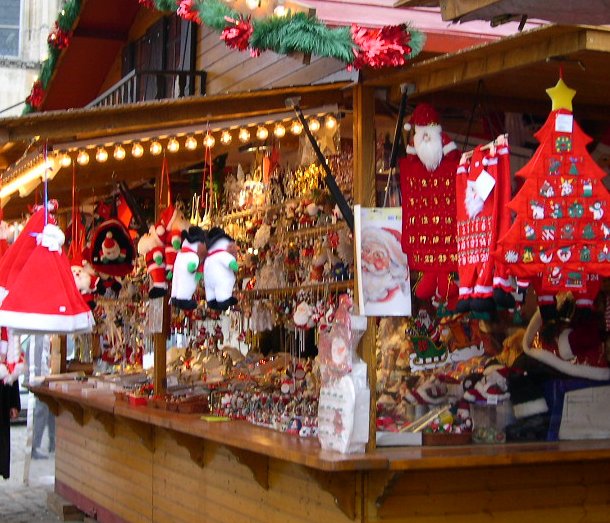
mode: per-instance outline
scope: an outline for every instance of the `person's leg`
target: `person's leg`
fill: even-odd
[[[49,447],[48,449],[50,453],[55,452],[55,417],[49,410],[48,417],[48,431]]]
[[[47,457],[40,451],[42,439],[47,422],[48,415],[49,413],[47,405],[37,399],[34,411],[33,420],[32,459],[43,459]]]

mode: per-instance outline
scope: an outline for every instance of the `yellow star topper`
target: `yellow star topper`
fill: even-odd
[[[576,94],[575,90],[570,88],[566,85],[561,77],[560,78],[554,87],[545,90],[552,101],[552,111],[560,109],[564,109],[572,111],[572,100]]]

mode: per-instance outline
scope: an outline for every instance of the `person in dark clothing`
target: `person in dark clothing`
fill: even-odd
[[[7,480],[10,475],[10,420],[17,418],[21,408],[18,382],[16,380],[11,386],[0,382],[0,474]]]

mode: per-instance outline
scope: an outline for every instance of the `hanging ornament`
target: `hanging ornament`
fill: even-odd
[[[35,109],[39,109],[41,107],[44,97],[45,93],[44,89],[40,80],[37,80],[33,85],[30,95],[26,98],[25,102]]]
[[[61,50],[67,48],[70,42],[69,33],[60,28],[58,22],[56,21],[53,29],[50,33],[47,40],[48,44],[56,49]]]
[[[182,18],[186,20],[200,24],[202,23],[197,9],[196,0],[182,0],[179,2],[179,6],[177,10],[177,15]]]
[[[249,17],[245,18],[242,16],[234,19],[230,18],[225,21],[229,24],[221,33],[221,38],[229,48],[245,51],[249,46],[249,40],[253,31],[253,27]]]

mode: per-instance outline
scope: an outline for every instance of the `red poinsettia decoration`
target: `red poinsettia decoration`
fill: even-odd
[[[202,23],[200,16],[195,4],[195,0],[181,0],[177,11],[177,15],[182,18],[186,20],[200,24]]]
[[[228,25],[222,32],[220,37],[228,47],[241,51],[245,51],[249,46],[249,41],[253,31],[253,26],[249,18],[241,17],[238,19],[232,19],[227,17],[225,19]]]
[[[41,81],[37,80],[33,85],[30,95],[26,99],[26,103],[35,109],[39,109],[42,104],[43,99],[45,93]]]
[[[47,40],[48,44],[57,49],[61,50],[67,48],[70,42],[69,33],[60,28],[57,21],[56,21],[53,29],[50,33]]]
[[[352,38],[357,47],[354,51],[355,57],[352,67],[359,69],[365,66],[374,68],[393,67],[401,66],[405,64],[408,56],[411,52],[411,47],[409,46],[410,36],[406,26],[404,25],[388,26],[380,28],[367,28],[356,26],[352,26]]]

